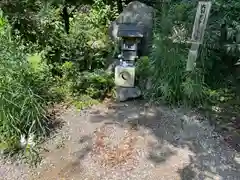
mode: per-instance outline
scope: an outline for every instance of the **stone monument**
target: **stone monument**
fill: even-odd
[[[119,54],[118,62],[115,68],[115,78],[116,92],[117,100],[122,101],[132,98],[136,98],[141,96],[141,92],[139,88],[134,84],[135,80],[135,62],[140,56],[144,56],[148,55],[150,48],[152,37],[153,15],[153,8],[146,5],[137,1],[132,2],[126,7],[116,20],[112,22],[109,28],[109,34],[112,40],[116,41],[121,42],[121,54]]]

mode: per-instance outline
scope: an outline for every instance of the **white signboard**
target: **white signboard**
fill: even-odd
[[[210,10],[211,8],[212,2],[209,1],[209,2],[200,1],[198,5],[197,11],[196,13],[195,20],[193,28],[192,37],[192,41],[199,42],[201,44],[203,41],[203,39],[207,23],[209,15]]]
[[[207,23],[212,3],[211,1],[200,1],[198,4],[197,12],[196,13],[194,25],[193,27],[192,38],[191,37],[192,44],[191,48],[189,52],[186,70],[188,71],[192,71],[194,68],[196,64],[196,62],[195,64],[198,54],[199,44],[202,44]]]

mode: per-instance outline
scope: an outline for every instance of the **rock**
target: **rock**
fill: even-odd
[[[136,98],[140,97],[141,95],[141,90],[137,87],[125,88],[127,87],[117,87],[116,90],[116,97],[118,101],[125,101],[129,99]]]
[[[112,22],[109,28],[109,36],[110,36],[112,40],[116,41],[118,39],[117,35],[118,29],[118,25],[121,23],[135,23],[138,25],[143,25],[144,27],[144,37],[140,49],[141,53],[143,56],[148,55],[149,49],[150,43],[151,45],[152,36],[153,18],[153,14],[154,12],[152,7],[148,6],[145,4],[138,1],[134,1],[130,3],[124,9],[123,11],[116,20]]]

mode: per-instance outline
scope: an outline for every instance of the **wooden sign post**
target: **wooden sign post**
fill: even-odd
[[[205,2],[207,1],[200,1],[198,4],[198,6],[195,18],[192,35],[191,39],[192,43],[191,47],[189,51],[187,63],[186,67],[186,71],[193,71],[196,65],[196,60],[198,55],[198,51],[200,44],[202,44],[207,23],[209,16],[210,11],[212,4],[212,2],[211,1]]]

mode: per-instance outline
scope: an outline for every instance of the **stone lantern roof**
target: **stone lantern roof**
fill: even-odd
[[[119,24],[118,35],[118,37],[135,37],[142,38],[144,35],[144,27],[136,24],[137,23],[121,23],[123,24]]]

